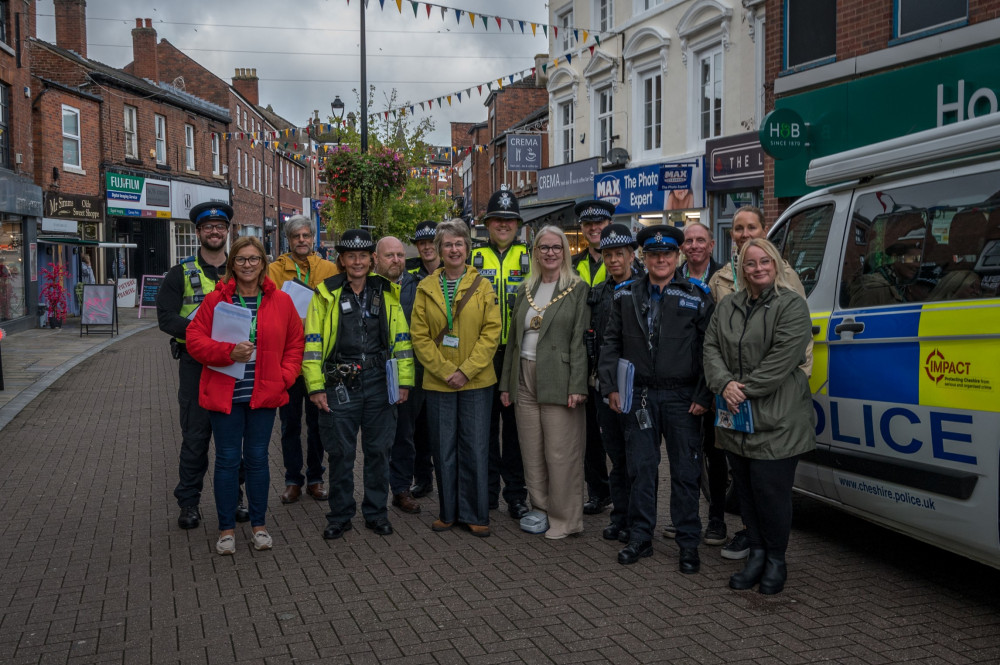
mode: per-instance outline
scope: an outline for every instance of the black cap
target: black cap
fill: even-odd
[[[416,227],[414,236],[412,238],[412,242],[416,242],[422,240],[434,240],[436,233],[437,222],[432,221],[428,221],[419,222]]]
[[[230,224],[234,215],[233,208],[228,204],[221,202],[206,202],[195,205],[191,208],[189,214],[190,220],[195,224],[196,228],[199,224],[210,221],[221,221]]]
[[[580,222],[602,222],[611,220],[615,211],[615,206],[609,202],[600,200],[588,200],[577,204],[575,207],[575,214]]]
[[[375,244],[370,233],[366,230],[362,229],[347,229],[341,236],[335,247],[337,252],[356,251],[360,251],[375,252]]]
[[[490,218],[507,219],[514,219],[518,221],[523,221],[519,209],[519,204],[517,198],[505,186],[501,186],[501,188],[491,196],[488,202],[486,212],[483,218],[485,224]]]
[[[684,237],[683,231],[676,227],[663,224],[644,227],[638,234],[637,238],[638,244],[642,247],[644,252],[657,251],[679,251],[680,247],[683,243]]]
[[[638,244],[630,229],[627,225],[619,223],[613,223],[602,229],[599,250],[619,248],[622,247],[630,247],[635,250]]]

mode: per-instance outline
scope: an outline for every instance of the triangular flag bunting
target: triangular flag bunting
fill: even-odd
[[[447,8],[443,6],[440,7],[442,22],[446,19]],[[429,4],[428,7],[430,6]]]
[[[579,42],[579,32],[577,29],[573,29],[574,40],[575,42]]]
[[[541,28],[542,26],[544,36],[547,37],[548,25],[546,24],[541,24]]]
[[[461,92],[457,92],[456,94],[457,96],[458,102],[461,103],[462,99],[462,94]]]
[[[424,102],[420,102],[419,104],[423,112],[424,108],[425,110]]]
[[[585,44],[588,38],[588,31],[584,30],[583,33],[583,41]]]
[[[477,87],[479,94],[482,95],[482,84],[479,84]]]
[[[600,39],[599,35],[595,35],[595,40],[598,46],[600,46]]]
[[[502,89],[503,85],[502,82],[502,78],[499,78],[497,79],[498,87]]]
[[[456,22],[460,24],[460,19],[463,12],[462,10],[458,9],[455,10],[456,18]]]
[[[509,75],[509,80],[512,85],[514,81],[514,75]]]
[[[542,70],[544,75],[547,71],[547,64],[543,63],[542,66]]]
[[[482,20],[483,28],[484,26],[484,31],[488,31],[488,27],[489,17],[481,14],[480,16]]]
[[[389,113],[387,110],[386,112],[384,112],[385,119],[387,122],[389,117]]]
[[[452,96],[450,95],[447,96],[448,105],[451,106],[452,102]]]
[[[498,29],[502,30],[502,25],[501,21],[502,21],[501,17],[494,17],[497,23],[498,27]]]
[[[418,2],[410,2],[414,15],[415,19],[417,17],[419,4]]]
[[[384,10],[384,0],[379,0],[380,4],[380,9]]]
[[[490,92],[492,91],[492,82],[486,82],[487,87]]]
[[[572,54],[567,52],[566,57],[568,64],[572,64]]]
[[[553,63],[553,67],[558,67],[559,65],[559,60],[558,58],[554,58]]]
[[[428,108],[431,109],[433,108],[433,100],[428,100]]]
[[[594,45],[590,45],[589,48],[589,50],[592,57],[594,52],[595,47]]]
[[[532,32],[533,36],[536,36],[536,29],[537,25],[535,23],[531,23]]]
[[[431,10],[431,6],[430,4],[426,4],[425,6],[428,19],[430,19]],[[414,3],[415,5],[418,3]],[[444,9],[443,7],[442,10]]]
[[[554,39],[558,39],[558,26],[552,26],[553,31]]]
[[[399,13],[401,13],[401,6],[402,0],[396,0],[397,8]]]
[[[518,22],[521,30],[522,32],[523,35],[524,33],[524,26],[525,22],[523,20],[519,20]]]
[[[412,105],[408,108],[410,108],[410,111],[411,115],[414,114],[414,106]]]
[[[514,32],[514,20],[512,19],[508,19],[508,23],[512,32]]]
[[[475,14],[471,12],[468,13],[470,19],[471,24],[474,28],[475,20]]]
[[[536,74],[536,68],[534,67],[532,67],[530,71],[531,72],[531,76],[535,76]]]

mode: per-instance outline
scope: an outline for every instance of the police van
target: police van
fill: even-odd
[[[798,465],[796,490],[884,526],[1000,569],[1000,266],[1000,113],[993,114],[813,160],[806,176],[807,185],[824,188],[799,199],[780,216],[768,235],[801,278],[813,318],[814,362],[811,384],[817,421],[817,449]]]

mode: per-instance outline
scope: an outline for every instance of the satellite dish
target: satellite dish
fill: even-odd
[[[607,163],[619,167],[623,166],[629,162],[630,158],[629,154],[625,149],[616,147],[609,150],[606,156]]]

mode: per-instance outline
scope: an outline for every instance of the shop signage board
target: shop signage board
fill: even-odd
[[[991,113],[1000,112],[1000,53],[1000,44],[994,44],[880,73],[856,78],[846,82],[780,98],[775,102],[776,110],[791,109],[809,125],[809,147],[797,155],[775,162],[775,197],[800,196],[814,190],[805,184],[805,173],[812,159]]]
[[[808,127],[799,114],[790,108],[781,108],[774,110],[767,114],[762,122],[758,135],[759,140],[764,151],[777,160],[793,157],[805,151],[808,146]]]
[[[764,187],[764,152],[756,132],[750,132],[706,141],[706,188],[710,191],[725,191],[758,189]]]
[[[116,290],[115,284],[84,284],[82,291],[82,303],[80,335],[89,334],[97,332],[113,335],[118,333],[118,324]],[[109,326],[106,330],[92,331],[90,327],[95,326]]]
[[[668,192],[686,189],[691,189],[694,208],[702,208],[705,204],[704,186],[702,182],[703,172],[701,158],[687,162],[656,164],[603,173],[595,178],[593,194],[597,199],[609,202],[616,206],[615,215],[667,211]]]
[[[138,318],[141,318],[143,309],[155,309],[158,293],[166,277],[162,275],[143,275],[139,295]]]
[[[102,219],[104,200],[97,196],[90,196],[70,194],[64,194],[56,192],[46,192],[44,196],[44,214],[46,218],[63,219],[69,219],[83,221],[98,221]]]
[[[133,175],[107,171],[106,178],[107,216],[132,217],[147,217],[167,219],[171,218],[170,182]]]
[[[600,158],[596,157],[588,159],[539,170],[537,177],[538,185],[537,199],[539,202],[571,199],[593,195],[595,178],[600,172]]]
[[[192,207],[204,202],[230,203],[230,191],[226,188],[208,186],[178,181],[171,181],[170,188],[171,213],[175,219],[189,219],[189,214]]]
[[[507,171],[539,171],[541,167],[542,139],[541,134],[520,134],[514,133],[507,136]]]

